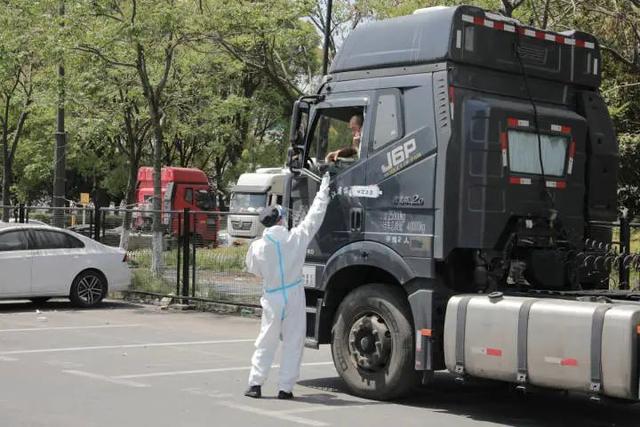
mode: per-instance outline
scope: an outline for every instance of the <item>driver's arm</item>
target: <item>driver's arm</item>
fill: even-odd
[[[343,148],[337,151],[337,156],[335,157],[344,157],[348,158],[351,157],[356,156],[358,152],[356,147],[352,146]]]
[[[360,139],[358,138],[354,138],[351,146],[342,148],[338,150],[328,153],[325,160],[328,161],[335,161],[338,157],[348,158],[353,157],[358,155],[358,150]]]

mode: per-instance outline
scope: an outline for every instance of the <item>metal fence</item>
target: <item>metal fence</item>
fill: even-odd
[[[179,211],[161,211],[163,245],[160,266],[156,272],[152,272],[152,217],[155,211],[147,209],[77,208],[73,207],[57,208],[19,205],[0,208],[9,209],[10,222],[18,222],[54,225],[54,217],[59,218],[64,228],[74,231],[114,247],[120,246],[123,233],[128,235],[127,252],[132,275],[131,292],[159,295],[173,295],[183,300],[201,300],[251,306],[258,306],[262,286],[256,277],[243,271],[248,239],[230,241],[227,225],[231,212]],[[242,213],[238,228],[241,234],[250,235],[255,229],[257,213]]]
[[[124,219],[129,219],[128,246],[128,255],[132,273],[132,291],[160,295],[172,294],[186,300],[198,300],[258,306],[262,286],[256,277],[243,271],[248,239],[230,241],[227,225],[231,212],[191,211],[187,209],[180,211],[160,211],[163,240],[162,261],[157,275],[152,269],[152,217],[155,212],[147,209],[117,210],[104,208],[99,211],[97,239],[106,244],[117,246],[124,231]],[[254,218],[258,215],[242,213],[242,217],[248,222],[247,218]]]
[[[611,243],[604,243],[595,238],[584,240],[584,250],[578,254],[578,260],[585,269],[592,271],[606,273],[604,277],[610,289],[631,290],[640,290],[640,222],[633,222],[624,214],[619,217],[618,221],[612,222],[592,221],[589,225],[592,231],[596,236],[602,232],[608,233],[612,236]]]
[[[160,267],[152,273],[152,236],[151,227],[154,211],[146,209],[74,208],[37,207],[20,205],[0,208],[9,210],[11,221],[53,224],[54,216],[62,221],[64,227],[112,246],[120,246],[123,234],[128,234],[128,256],[132,274],[131,291],[159,295],[173,295],[183,300],[199,300],[257,306],[261,295],[261,286],[258,279],[244,271],[244,263],[249,239],[239,240],[233,238],[233,233],[254,236],[258,233],[256,213],[186,211],[160,211],[162,227],[163,244]],[[612,237],[612,243],[606,244],[594,239],[586,239],[583,250],[576,255],[585,270],[600,272],[599,279],[607,283],[601,283],[612,289],[629,289],[640,290],[640,223],[628,220],[624,215],[617,222],[593,222],[589,225],[594,235],[604,231]]]

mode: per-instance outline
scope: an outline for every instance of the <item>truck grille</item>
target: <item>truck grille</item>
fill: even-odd
[[[249,221],[231,221],[231,222],[233,229],[238,230],[247,231],[251,229],[252,223]]]

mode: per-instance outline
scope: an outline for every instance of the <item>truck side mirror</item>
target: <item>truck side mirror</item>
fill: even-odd
[[[300,111],[300,99],[294,102],[291,119],[290,126],[290,132],[289,141],[291,146],[297,145],[299,139],[299,135],[298,130],[299,129],[301,116]]]
[[[289,141],[292,147],[293,146],[299,145],[304,136],[304,130],[306,127],[306,122],[308,118],[309,104],[301,99],[294,102],[290,125],[290,130]]]
[[[288,150],[287,164],[290,168],[291,172],[297,174],[303,166],[303,160],[302,158],[304,154],[303,151],[296,147],[290,147]]]

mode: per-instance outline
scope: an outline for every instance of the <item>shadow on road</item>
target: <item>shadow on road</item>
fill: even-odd
[[[78,311],[103,309],[126,309],[137,308],[140,306],[135,304],[116,300],[107,300],[96,306],[91,308],[81,309],[73,306],[68,300],[60,299],[53,299],[43,303],[34,303],[28,300],[22,300],[0,301],[0,314],[7,313],[12,313],[29,312],[39,310],[43,312],[48,311]]]
[[[436,412],[448,413],[479,421],[519,427],[564,426],[594,427],[599,426],[640,426],[640,404],[632,404],[613,401],[592,402],[584,395],[547,390],[540,390],[523,395],[515,391],[509,384],[498,382],[480,381],[461,384],[455,382],[453,375],[445,372],[437,372],[431,385],[417,389],[410,397],[392,402],[393,404],[426,409]],[[330,393],[348,393],[345,385],[339,377],[299,381],[300,385]],[[362,405],[362,402],[350,402],[354,405]]]

